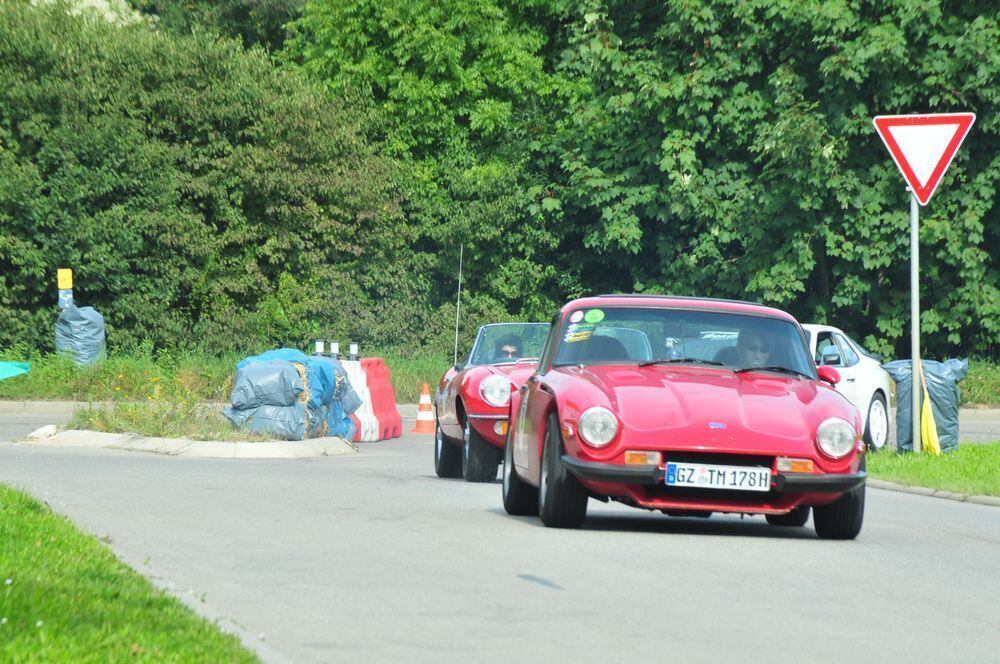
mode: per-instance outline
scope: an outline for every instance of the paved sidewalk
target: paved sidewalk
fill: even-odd
[[[100,448],[146,452],[174,456],[229,459],[294,459],[352,454],[358,451],[356,446],[344,439],[336,437],[323,437],[287,442],[283,441],[265,442],[201,441],[184,438],[145,437],[138,434],[111,433],[73,429],[55,432],[53,427],[47,426],[18,441],[19,444],[52,447]]]

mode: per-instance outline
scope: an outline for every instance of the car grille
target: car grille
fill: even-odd
[[[664,456],[665,462],[696,463],[741,466],[762,466],[770,469],[774,467],[774,456],[716,453],[686,452],[665,451]]]

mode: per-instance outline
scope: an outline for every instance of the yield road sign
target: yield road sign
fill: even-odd
[[[889,151],[892,158],[921,205],[927,204],[975,120],[975,114],[971,113],[877,116],[873,120],[876,130]]]

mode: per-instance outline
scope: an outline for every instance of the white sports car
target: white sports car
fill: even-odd
[[[889,440],[890,424],[890,414],[895,409],[895,385],[889,375],[881,366],[881,358],[869,352],[839,329],[828,325],[802,324],[809,338],[810,349],[817,365],[827,365],[836,368],[842,379],[834,388],[859,409],[863,419],[865,444],[873,451],[883,448]]]

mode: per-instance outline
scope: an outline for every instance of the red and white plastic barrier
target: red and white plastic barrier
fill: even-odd
[[[357,429],[354,438],[354,442],[371,442],[399,437],[402,432],[402,420],[396,406],[394,389],[391,383],[391,373],[382,358],[365,358],[360,361],[340,360],[355,391],[362,401],[361,407],[350,416]]]
[[[347,360],[341,360],[342,365],[347,373],[349,381],[362,402],[361,406],[351,415],[356,427],[354,442],[372,442],[378,440],[378,422],[373,414],[371,396],[368,389],[366,377],[359,361]]]
[[[402,420],[396,405],[394,389],[391,382],[391,375],[390,371],[382,358],[364,358],[360,362],[366,376],[373,414],[378,422],[378,440],[390,439],[400,437],[402,433]]]

